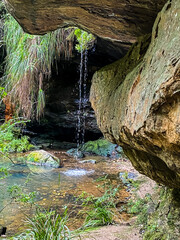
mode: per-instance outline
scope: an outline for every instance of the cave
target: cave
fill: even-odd
[[[37,145],[42,144],[43,147],[56,148],[69,148],[77,145],[77,129],[79,97],[79,86],[80,70],[81,54],[77,51],[75,49],[76,42],[74,42],[74,49],[70,58],[66,59],[63,55],[53,66],[50,79],[45,79],[43,84],[44,84],[46,99],[46,105],[43,116],[38,120],[33,120],[27,124],[27,130],[23,132],[30,134],[32,143]],[[103,137],[103,135],[97,125],[95,114],[91,106],[89,99],[92,76],[97,71],[103,67],[116,61],[127,53],[129,45],[123,48],[120,44],[97,37],[92,47],[87,52],[87,64],[86,95],[85,112],[86,116],[85,125],[85,132],[84,141],[96,140]]]

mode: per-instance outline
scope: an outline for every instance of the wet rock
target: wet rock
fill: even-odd
[[[85,163],[96,164],[96,160],[90,159],[81,161],[79,162],[83,164]]]
[[[122,156],[123,152],[122,153],[122,148],[118,146],[115,144],[113,144],[107,140],[103,139],[101,139],[94,141],[90,141],[80,146],[79,149],[70,149],[67,153],[72,156],[77,156],[77,152],[79,154],[79,158],[90,155],[95,155],[100,156],[117,158]]]
[[[52,69],[52,79],[44,81],[44,88],[47,89],[46,94],[46,106],[44,111],[44,115],[40,122],[30,122],[27,126],[29,131],[35,132],[37,136],[31,137],[32,141],[37,145],[43,148],[52,148],[59,149],[57,148],[68,149],[75,147],[71,145],[68,142],[77,142],[77,121],[78,117],[79,97],[78,91],[79,71],[78,72],[79,66],[80,58],[76,59],[72,58],[71,61],[63,61],[61,60],[58,64],[58,70]],[[84,109],[86,117],[85,132],[85,141],[95,140],[103,136],[99,129],[96,121],[95,114],[88,99],[90,88],[90,81],[91,77],[95,70],[88,70],[88,74],[89,78],[87,82],[86,91],[87,98],[84,103]],[[62,142],[67,142],[67,143],[66,146],[62,146]],[[89,65],[89,58],[88,63]]]
[[[90,141],[86,143],[79,148],[80,151],[86,155],[95,155],[109,157],[117,157],[117,158],[121,156],[122,151],[121,147],[120,147],[115,144],[113,144],[107,140],[103,139],[101,139],[94,141]]]
[[[157,182],[171,187],[180,188],[180,122],[179,114],[180,110],[180,37],[180,0],[173,0],[168,2],[158,16],[153,27],[151,42],[148,48],[149,40],[147,36],[141,39],[131,48],[126,56],[120,60],[103,68],[94,74],[91,90],[91,102],[96,114],[98,124],[105,137],[114,143],[121,145],[125,153],[129,158],[136,169],[140,172],[148,176]]]
[[[7,227],[2,227],[0,230],[0,236],[3,237],[7,237],[5,236],[6,234]]]
[[[43,150],[37,150],[39,151],[34,151],[28,154],[27,159],[28,163],[37,165],[46,166],[54,167],[56,168],[62,166],[62,163],[60,159],[53,155]]]
[[[19,164],[15,164],[10,167],[9,172],[11,174],[29,174],[30,172],[29,166],[27,164],[23,163],[17,163]]]
[[[77,148],[73,148],[69,150],[68,149],[67,153],[69,156],[73,156],[75,158],[83,158],[84,156],[84,155],[80,150],[79,152]]]

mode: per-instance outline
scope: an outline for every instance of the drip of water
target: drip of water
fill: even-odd
[[[79,102],[78,106],[77,119],[77,148],[79,148],[79,147],[82,142],[81,136],[82,120],[82,93],[83,77],[83,67],[84,63],[83,65],[84,55],[83,50],[81,50],[81,54],[80,71],[80,75],[78,85],[79,83]]]
[[[87,79],[88,71],[87,67],[88,57],[88,52],[86,49],[84,56],[84,77],[83,81],[84,79],[83,86],[83,107],[82,112],[83,110],[82,119],[82,144],[84,144],[85,140],[85,134],[86,118],[86,113],[85,109],[86,111],[87,97]]]
[[[85,133],[86,117],[86,113],[87,95],[87,79],[88,71],[87,67],[88,57],[88,53],[87,49],[86,51],[81,50],[81,54],[80,71],[80,75],[78,84],[79,86],[79,101],[77,115],[77,150],[81,144],[84,144],[85,140]],[[79,154],[77,151],[77,158]]]

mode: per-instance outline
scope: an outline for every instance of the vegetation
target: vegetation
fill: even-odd
[[[59,29],[51,33],[49,33],[43,36],[36,36],[25,33],[16,21],[10,14],[6,14],[4,26],[4,42],[7,54],[6,61],[5,73],[3,78],[4,84],[11,99],[11,100],[17,108],[16,111],[27,118],[31,118],[36,117],[38,120],[41,115],[45,106],[45,96],[43,88],[43,79],[48,79],[51,75],[52,66],[59,60],[62,55],[66,58],[70,57],[72,49],[72,41],[66,40],[67,37],[71,31],[71,29]]]
[[[84,214],[86,215],[84,223],[82,227],[84,229],[86,228],[100,226],[112,224],[114,215],[115,214],[116,206],[117,194],[119,190],[119,186],[113,187],[108,180],[109,179],[100,179],[100,181],[105,181],[103,185],[98,185],[99,188],[103,189],[104,193],[101,197],[96,197],[92,195],[89,195],[85,192],[82,193],[77,200],[77,201],[81,200],[82,206],[86,207],[85,210],[80,211],[79,215],[80,214]]]
[[[6,93],[4,88],[2,87],[0,87],[0,101],[5,97],[7,96],[7,93]]]
[[[9,176],[9,173],[7,168],[2,168],[4,167],[0,168],[0,180],[1,180]]]
[[[9,194],[12,200],[15,201],[19,202],[26,203],[34,204],[36,195],[36,192],[24,193],[23,188],[18,185],[12,185],[14,186],[9,186],[8,191]]]
[[[136,201],[130,200],[128,204],[129,208],[128,212],[131,214],[136,215],[137,215],[137,224],[143,224],[145,226],[147,224],[148,216],[148,210],[150,202],[152,202],[151,196],[150,194],[146,194],[145,198],[138,198]]]
[[[70,231],[66,225],[68,216],[67,213],[67,208],[66,208],[62,216],[61,216],[53,211],[46,211],[42,212],[38,208],[34,218],[28,220],[27,222],[29,226],[29,228],[27,232],[20,235],[20,236],[12,238],[15,240],[19,240],[24,239],[29,240],[27,239],[36,240],[67,240],[71,239]]]
[[[95,39],[93,35],[81,30],[77,28],[73,28],[59,29],[53,32],[46,34],[43,36],[36,36],[25,33],[13,17],[9,14],[5,14],[4,21],[4,36],[3,38],[6,49],[7,56],[5,62],[5,72],[2,81],[4,86],[10,97],[10,101],[16,106],[16,112],[22,116],[29,119],[32,118],[40,119],[41,116],[45,107],[45,95],[44,91],[43,80],[50,78],[53,65],[57,66],[57,62],[61,56],[67,58],[71,57],[73,48],[74,36],[76,37],[78,44],[76,45],[76,49],[81,52],[89,49]]]
[[[91,34],[84,31],[78,28],[75,28],[74,32],[74,36],[75,35],[78,42],[75,47],[78,52],[83,52],[89,49],[90,48],[94,45],[95,37]]]
[[[25,123],[25,121],[21,120],[14,120],[12,119],[7,122],[3,123],[4,124],[0,125],[0,151],[1,153],[16,152],[21,152],[30,150],[30,149],[34,146],[30,144],[27,136],[22,136],[21,133],[20,126],[24,125]]]

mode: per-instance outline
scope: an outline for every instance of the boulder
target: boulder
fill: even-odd
[[[43,150],[39,150],[37,151],[33,151],[27,155],[27,161],[29,164],[33,164],[37,165],[53,167],[57,168],[61,166],[61,162],[60,159],[53,155],[48,152],[47,152]]]
[[[70,156],[74,156],[80,158],[81,158],[88,155],[94,155],[108,157],[117,157],[117,158],[122,156],[123,152],[122,153],[122,148],[112,143],[105,139],[98,139],[100,140],[93,141],[89,141],[82,145],[77,149],[71,149],[68,151],[67,152]],[[78,157],[77,155],[78,153]]]
[[[180,188],[180,43],[180,0],[170,0],[165,5],[163,9],[158,15],[153,28],[151,42],[146,53],[148,40],[148,36],[143,37],[132,47],[124,58],[114,63],[103,68],[94,74],[92,83],[90,99],[96,114],[98,124],[105,137],[114,143],[121,145],[125,153],[129,158],[136,169],[140,172],[159,182],[171,187]]]

